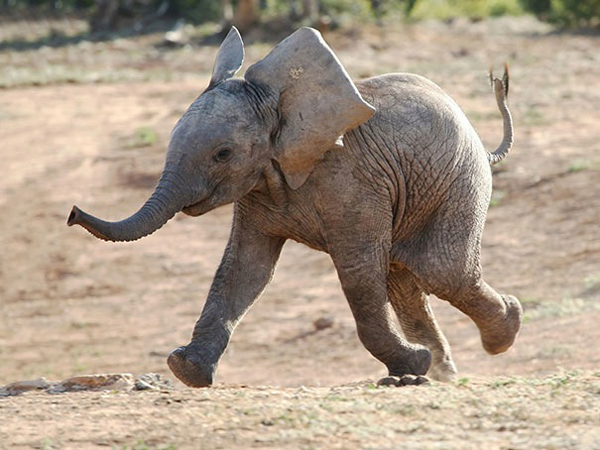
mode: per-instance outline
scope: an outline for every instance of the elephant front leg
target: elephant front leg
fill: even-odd
[[[374,249],[372,245],[359,246],[353,251],[346,248],[341,254],[332,254],[341,283],[355,319],[359,338],[368,351],[377,359],[386,365],[390,376],[381,380],[381,384],[419,384],[425,380],[421,376],[426,374],[431,364],[431,352],[421,345],[409,343],[399,334],[394,325],[388,304],[387,291],[387,273],[388,269],[387,254],[384,249]]]
[[[217,365],[228,344],[233,331],[245,313],[259,296],[271,278],[283,244],[284,239],[267,236],[255,230],[251,230],[240,220],[236,220],[230,239],[221,263],[217,271],[201,316],[195,326],[191,341],[188,345],[177,348],[169,355],[167,362],[171,370],[177,378],[190,387],[206,387],[212,384]]]

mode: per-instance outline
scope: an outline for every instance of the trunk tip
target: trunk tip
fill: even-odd
[[[81,211],[78,207],[74,205],[72,208],[70,213],[68,217],[67,224],[68,226],[72,226],[80,223]]]

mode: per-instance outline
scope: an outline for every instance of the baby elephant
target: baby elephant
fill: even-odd
[[[355,83],[317,31],[304,27],[283,40],[264,58],[250,67],[243,78],[233,78],[243,63],[244,51],[240,33],[233,27],[219,49],[210,84],[182,116],[172,132],[164,169],[155,191],[137,213],[119,222],[106,222],[73,207],[67,225],[81,225],[98,238],[110,241],[133,241],[156,231],[179,211],[196,217],[224,204],[236,203],[231,235],[190,343],[171,352],[167,365],[180,380],[191,387],[210,387],[219,361],[237,324],[271,279],[284,242],[289,238],[330,254],[357,325],[358,337],[371,354],[387,366],[390,376],[418,379],[426,374],[437,380],[452,380],[457,375],[448,344],[437,324],[428,303],[428,293],[448,301],[476,322],[485,350],[492,355],[506,351],[512,344],[522,323],[522,309],[516,297],[499,294],[481,278],[480,242],[491,193],[491,165],[507,156],[513,141],[512,121],[506,102],[509,77],[491,79],[504,124],[504,141],[492,154],[487,152],[461,109],[437,85],[420,76],[402,73],[383,75]],[[388,303],[398,316],[405,338],[394,327]]]

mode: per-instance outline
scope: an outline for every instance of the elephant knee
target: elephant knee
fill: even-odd
[[[435,281],[428,284],[428,292],[433,294],[439,298],[448,301],[454,305],[475,297],[480,289],[481,279],[480,275],[467,274],[462,271],[448,273],[438,277]]]

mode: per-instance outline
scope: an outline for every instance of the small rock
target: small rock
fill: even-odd
[[[418,375],[417,376],[413,375],[406,375],[400,378],[401,385],[407,386],[410,385],[418,385],[427,384],[429,381],[426,377]]]
[[[428,383],[429,381],[426,377],[414,375],[405,375],[401,377],[395,376],[390,376],[382,378],[378,381],[377,386],[395,386],[397,387],[413,385],[420,385]]]
[[[119,374],[107,374],[89,375],[75,376],[61,382],[48,391],[55,393],[71,391],[98,390],[108,390],[129,391],[134,388],[134,379],[133,374],[125,373]]]
[[[136,378],[134,386],[136,390],[163,389],[169,390],[174,388],[171,380],[162,377],[162,375],[154,373],[148,373],[140,376]]]
[[[399,382],[400,382],[399,378],[394,376],[389,376],[381,379],[377,382],[377,386],[399,386]]]
[[[329,328],[331,328],[334,324],[334,320],[332,317],[326,316],[315,320],[313,324],[316,330],[319,331]]]
[[[34,380],[21,381],[12,383],[8,385],[4,386],[4,388],[0,389],[0,396],[10,396],[19,395],[25,392],[36,390],[44,390],[49,388],[53,385],[46,379],[42,377]]]

